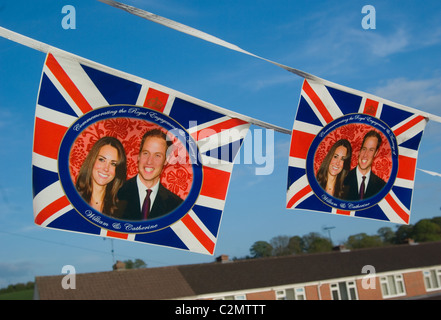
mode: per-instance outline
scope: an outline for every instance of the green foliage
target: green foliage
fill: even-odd
[[[349,249],[356,249],[376,247],[408,243],[411,239],[417,242],[436,241],[441,241],[441,217],[434,217],[434,218],[421,220],[414,225],[403,225],[398,227],[395,232],[389,227],[383,227],[379,229],[375,235],[369,235],[365,233],[361,233],[349,236],[347,240],[342,244]],[[326,237],[321,236],[319,233],[312,232],[301,237],[296,235],[291,237],[285,235],[273,237],[269,242],[263,241],[258,241],[253,244],[250,249],[251,257],[246,258],[257,258],[275,256],[293,255],[297,254],[325,252],[331,251],[333,246],[330,240]]]
[[[251,246],[250,251],[251,254],[253,258],[257,258],[268,257],[272,256],[273,247],[267,242],[265,241],[257,241]]]
[[[302,237],[303,245],[303,251],[309,253],[314,253],[331,251],[332,249],[332,244],[330,240],[321,236],[317,233],[312,232]]]
[[[377,232],[377,233],[381,240],[384,244],[392,244],[394,241],[395,236],[395,232],[389,227],[381,227]]]
[[[398,244],[405,243],[408,239],[412,239],[413,237],[413,226],[411,225],[403,225],[399,227],[395,233],[395,237],[393,242],[394,244]]]
[[[129,259],[129,260],[122,261],[125,263],[125,268],[128,269],[133,269],[146,268],[147,266],[147,265],[144,261],[140,259],[135,259],[137,260],[133,261]]]
[[[252,258],[257,258],[275,256],[281,256],[305,253],[332,251],[332,245],[329,239],[321,237],[318,233],[311,233],[302,237],[296,236],[291,237],[287,236],[277,236],[271,239],[269,243],[265,241],[257,241],[251,246],[250,251]]]
[[[276,236],[270,240],[270,245],[272,246],[273,250],[272,255],[277,256],[281,256],[290,254],[288,246],[289,242],[289,237],[287,236]]]
[[[23,290],[14,292],[2,293],[0,291],[0,300],[31,300],[33,299],[34,291],[33,289],[25,289]]]
[[[367,233],[360,233],[355,235],[349,236],[346,242],[346,247],[350,249],[356,249],[374,247],[379,247],[384,245],[385,243],[382,239],[380,235],[375,235],[371,236],[366,234]]]
[[[6,293],[10,293],[15,292],[26,290],[33,290],[34,288],[34,282],[27,282],[26,284],[22,283],[14,284],[12,284],[5,288],[0,289],[0,294]]]
[[[441,240],[441,226],[435,222],[431,220],[427,219],[424,219],[417,222],[413,228],[413,237],[415,241],[420,242],[433,241],[437,241]]]
[[[288,248],[290,254],[298,254],[302,253],[303,249],[303,241],[301,237],[297,236],[294,236],[289,239]]]
[[[34,288],[34,282],[28,282],[26,284],[22,283],[21,283],[10,285],[8,287],[0,289],[0,300],[32,300],[33,296]]]
[[[412,239],[417,242],[437,241],[441,241],[441,217],[435,217],[431,219],[423,219],[419,221],[414,225],[404,225],[399,227],[395,233],[394,244],[398,244],[405,243],[408,239]]]

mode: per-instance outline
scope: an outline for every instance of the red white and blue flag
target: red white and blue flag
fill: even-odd
[[[243,120],[226,115],[223,109],[143,79],[91,62],[79,61],[67,55],[48,53],[43,69],[36,108],[32,168],[34,220],[36,224],[44,227],[146,243],[213,255],[215,247],[235,157],[251,124]],[[169,157],[169,163],[162,174],[161,183],[184,200],[173,212],[157,219],[140,221],[125,221],[102,213],[94,209],[80,197],[75,187],[79,169],[93,144],[103,136],[111,136],[121,141],[127,156],[127,179],[135,175],[137,170],[136,162],[141,137],[147,129],[158,128],[164,131],[177,147]]]
[[[288,185],[286,204],[288,209],[308,210],[386,221],[401,224],[409,224],[412,198],[419,145],[428,120],[423,116],[404,106],[365,93],[341,86],[320,81],[304,80],[292,133],[289,158]],[[377,191],[368,198],[362,199],[347,198],[349,171],[357,167],[365,134],[375,130],[381,137],[382,143],[372,162],[370,179],[374,181],[372,173],[383,181]],[[342,194],[337,194],[337,186],[326,182],[334,180],[328,165],[331,160],[325,161],[334,144],[341,145],[342,140],[349,142],[351,146],[342,148],[347,156],[351,153],[347,150],[352,149],[352,155],[348,161],[347,177],[341,178]],[[326,179],[317,175],[322,165],[325,176],[329,173]]]

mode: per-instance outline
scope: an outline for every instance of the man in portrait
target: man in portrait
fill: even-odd
[[[146,132],[142,138],[138,158],[138,174],[132,178],[126,181],[122,188],[118,192],[120,216],[122,220],[126,220],[137,221],[155,219],[165,215],[176,209],[183,201],[180,197],[170,191],[161,184],[160,180],[163,169],[166,163],[167,150],[173,142],[167,141],[166,136],[160,129],[154,129]]]
[[[371,131],[367,132],[363,139],[362,145],[358,157],[358,163],[356,167],[350,171],[346,178],[344,183],[347,190],[345,200],[352,201],[357,201],[367,199],[374,196],[385,186],[386,182],[372,172],[372,165],[379,151],[382,140],[380,134],[374,130]]]

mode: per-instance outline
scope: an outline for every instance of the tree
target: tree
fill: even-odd
[[[146,268],[147,266],[147,265],[144,261],[140,259],[135,259],[137,260],[133,261],[129,259],[129,260],[122,261],[125,263],[125,268],[128,269],[135,269]]]
[[[370,236],[365,233],[360,233],[355,235],[349,236],[347,241],[346,242],[346,246],[349,248],[354,249],[367,248],[374,247],[378,247],[383,245],[383,241],[379,235]]]
[[[384,244],[392,244],[394,240],[395,236],[395,232],[389,227],[381,227],[377,232],[377,233]]]
[[[298,236],[294,236],[289,239],[288,247],[288,251],[291,253],[289,254],[299,254],[303,252],[303,249],[302,238]]]
[[[376,247],[392,244],[400,244],[407,243],[410,238],[418,242],[431,241],[441,241],[441,217],[435,217],[431,219],[424,219],[413,225],[401,225],[395,232],[389,227],[383,227],[378,230],[376,235],[368,235],[365,233],[361,233],[349,236],[345,244],[348,248],[353,249]],[[250,249],[252,256],[246,258],[256,258],[289,255],[305,253],[314,253],[331,251],[333,246],[331,241],[326,237],[322,237],[319,233],[311,232],[302,237],[296,236],[291,237],[283,235],[273,237],[270,242],[262,241],[255,242]]]
[[[401,244],[406,243],[408,239],[412,239],[413,237],[413,225],[401,225],[397,230],[395,233],[394,244]]]
[[[435,223],[441,227],[441,217],[435,217],[430,220]]]
[[[327,238],[322,237],[317,233],[312,232],[302,237],[302,240],[305,252],[312,253],[323,252],[332,251],[332,245],[331,241]]]
[[[277,237],[273,237],[270,241],[270,245],[272,246],[272,254],[275,256],[281,256],[288,255],[290,254],[288,246],[289,244],[289,237],[287,236],[275,236]]]
[[[418,242],[432,241],[436,241],[441,240],[441,226],[434,222],[430,219],[425,219],[418,221],[413,228],[413,232],[414,240]]]
[[[273,248],[268,242],[264,241],[257,241],[251,246],[250,251],[251,255],[255,258],[268,257],[272,256]]]

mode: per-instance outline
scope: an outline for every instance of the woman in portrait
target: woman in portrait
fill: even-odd
[[[127,165],[126,153],[121,143],[118,139],[111,137],[103,137],[94,144],[87,156],[80,169],[76,183],[76,189],[82,197],[90,206],[98,211],[110,216],[116,217],[117,201],[117,192],[126,180]]]
[[[325,157],[317,172],[316,177],[317,181],[326,192],[336,198],[343,199],[346,191],[344,187],[344,181],[351,168],[350,169],[352,154],[352,147],[348,140],[342,139],[336,142],[331,148]]]

